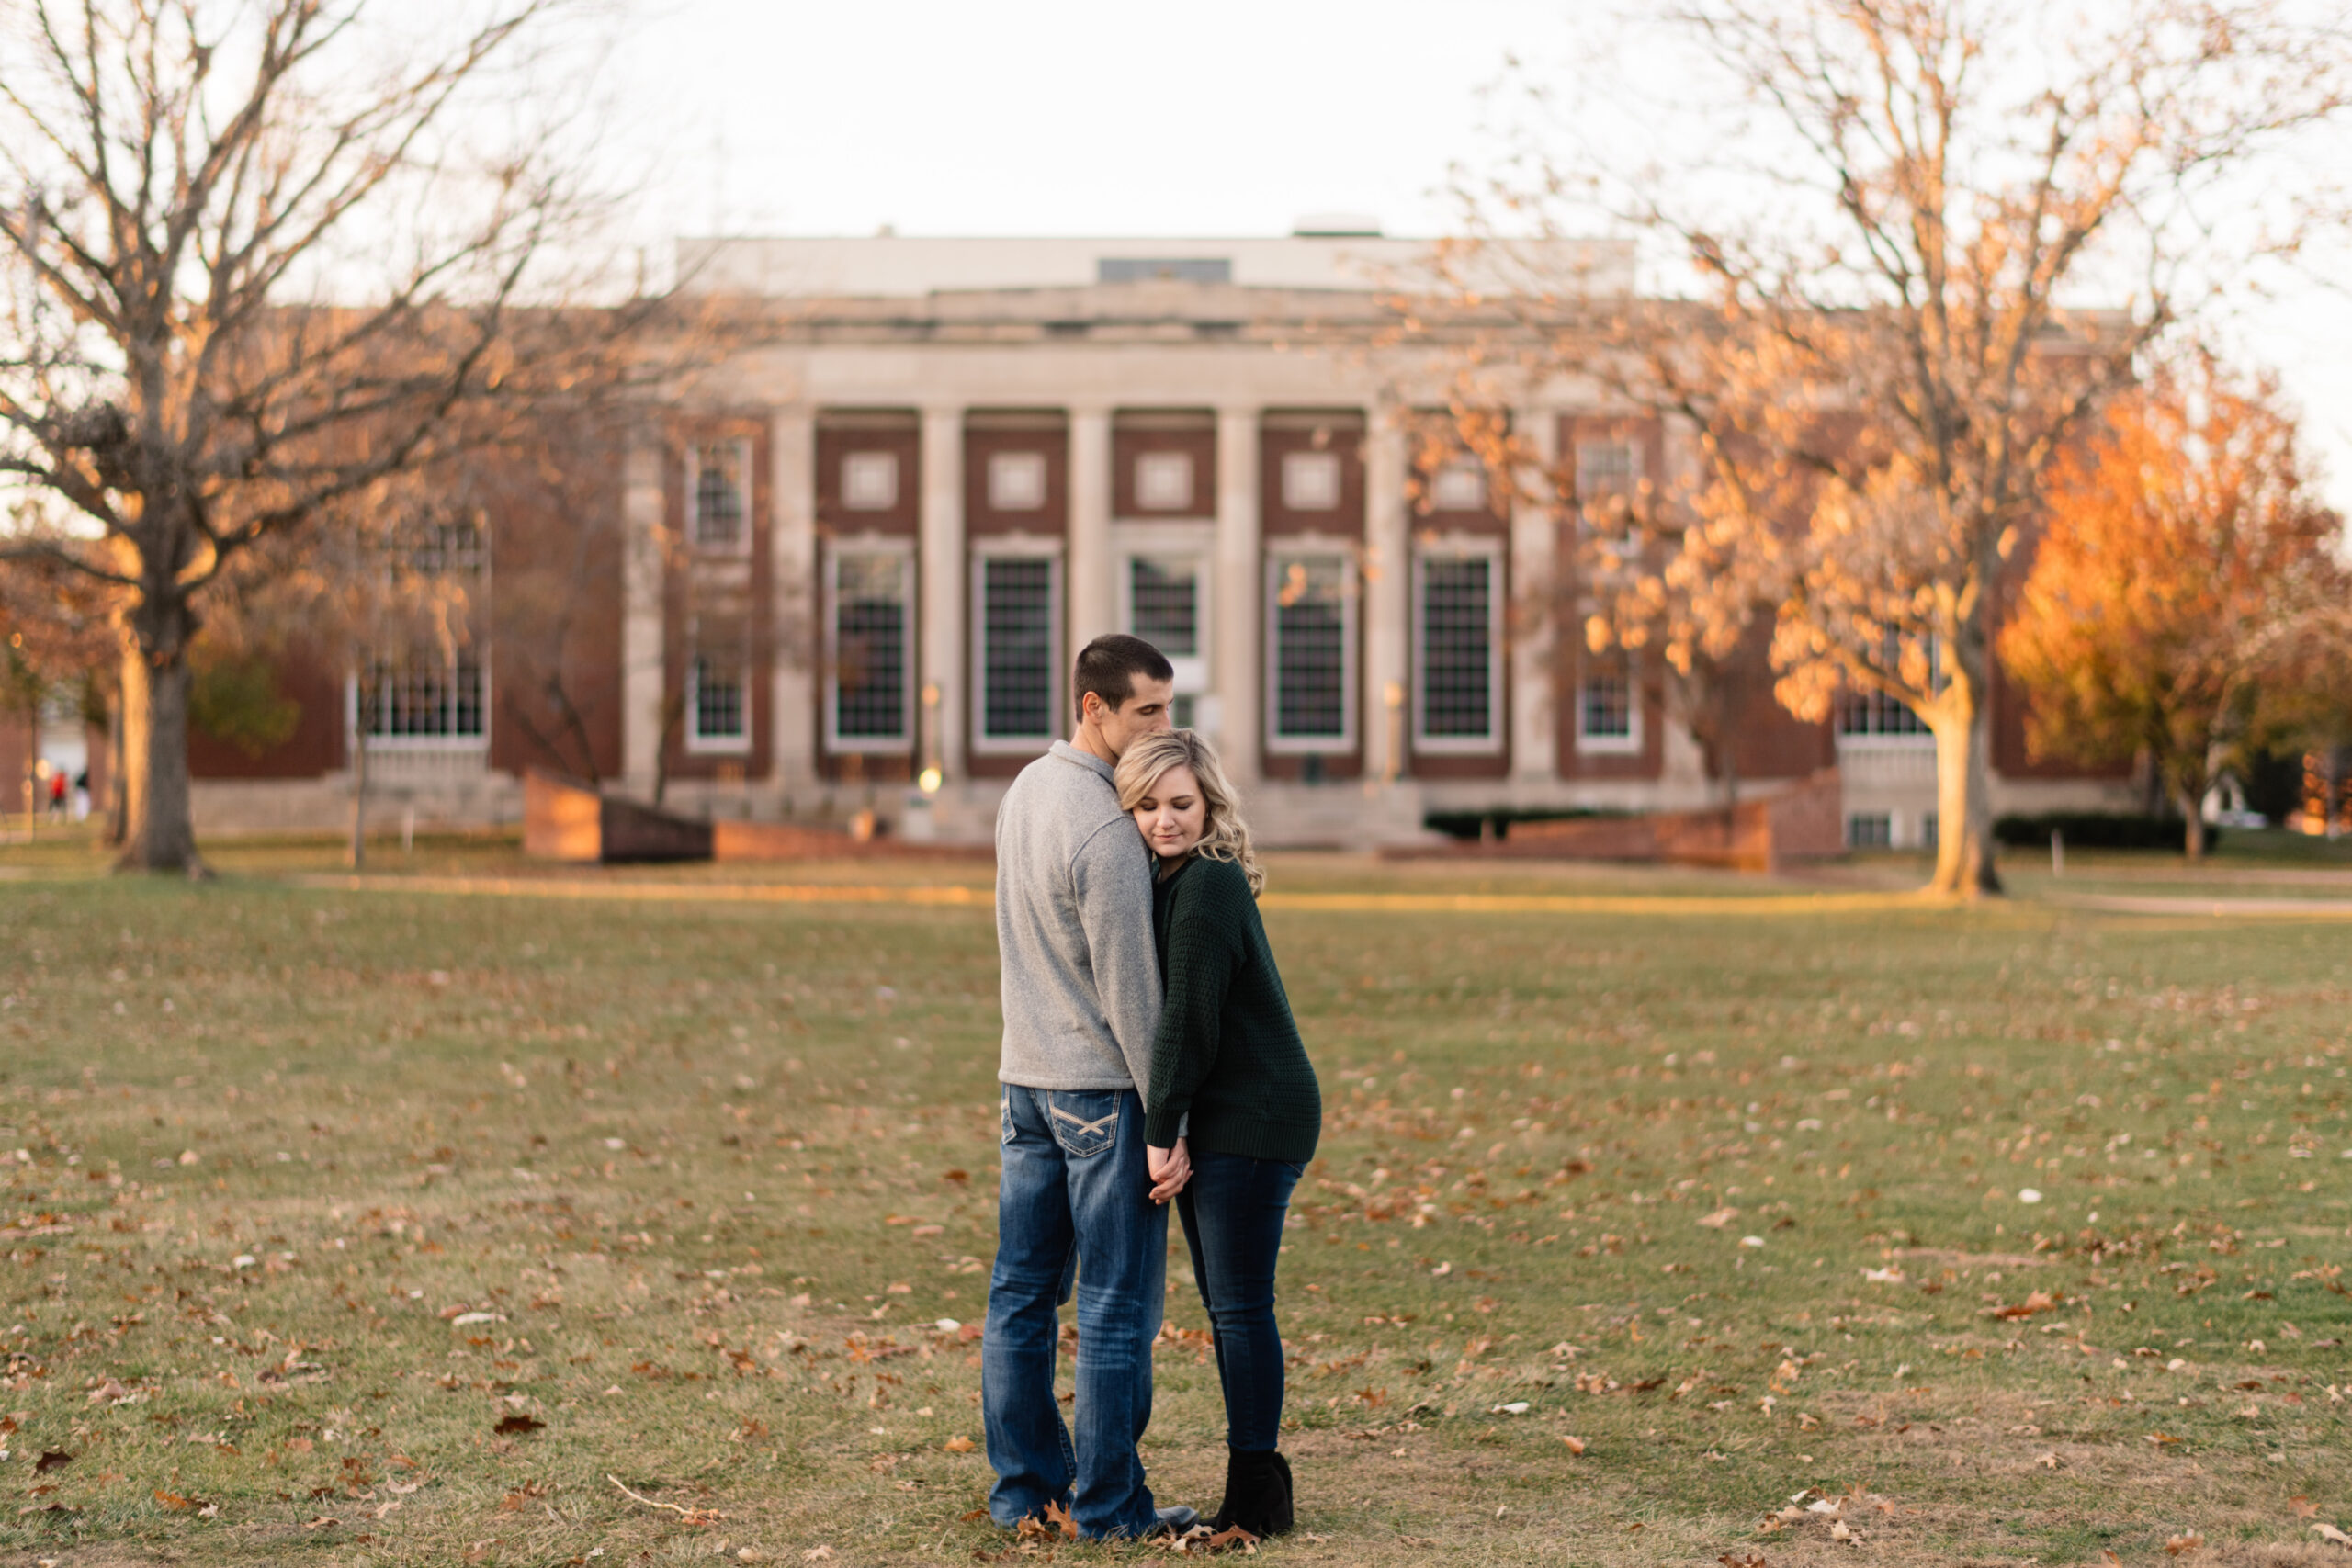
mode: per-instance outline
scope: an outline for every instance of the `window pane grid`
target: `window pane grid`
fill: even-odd
[[[982,736],[993,739],[1035,739],[1054,734],[1054,562],[1048,558],[1003,557],[987,559],[982,566]]]
[[[1275,734],[1283,739],[1343,740],[1347,734],[1345,559],[1337,556],[1293,559],[1282,565],[1275,592]]]
[[[840,556],[836,567],[834,683],[835,735],[843,740],[903,740],[908,735],[908,566],[903,558],[889,554]]]
[[[693,502],[693,533],[696,546],[729,548],[742,543],[747,509],[743,493],[743,451],[740,443],[714,443],[697,446]]]
[[[1430,739],[1488,739],[1493,735],[1492,559],[1484,557],[1427,558],[1423,561],[1421,589],[1421,732]]]
[[[692,671],[693,699],[692,707],[693,733],[696,739],[741,739],[746,734],[745,688],[741,666],[731,662],[723,662],[707,654],[696,657]]]
[[[1633,738],[1634,707],[1630,672],[1623,660],[1618,660],[1588,669],[1581,684],[1579,708],[1580,734],[1587,739],[1629,740]]]
[[[1198,653],[1198,570],[1190,564],[1163,563],[1138,558],[1130,562],[1130,609],[1133,632],[1171,657],[1193,657]]]
[[[365,674],[366,690],[374,694],[373,712],[360,716],[370,739],[479,739],[484,733],[483,672],[477,660],[463,654],[452,663],[371,660]]]
[[[1838,704],[1838,734],[1851,736],[1924,736],[1931,732],[1912,708],[1900,700],[1880,693],[1850,693]]]

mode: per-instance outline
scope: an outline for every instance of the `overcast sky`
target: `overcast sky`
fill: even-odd
[[[1556,61],[1571,47],[1572,0],[1448,0],[1442,5],[1363,0],[1191,0],[1183,6],[1114,6],[1096,0],[674,0],[623,51],[618,85],[627,118],[659,146],[662,179],[642,220],[651,237],[714,231],[859,236],[889,223],[902,235],[1281,234],[1303,213],[1346,211],[1376,217],[1391,233],[1435,235],[1452,223],[1448,167],[1491,152],[1486,130],[1515,111],[1481,93],[1502,79],[1508,57]],[[2352,296],[2306,288],[2248,317],[2242,339],[2282,372],[2302,404],[2337,507],[2352,510]]]

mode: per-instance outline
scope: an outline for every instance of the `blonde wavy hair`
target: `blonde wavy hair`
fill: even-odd
[[[1205,809],[1203,835],[1191,852],[1196,856],[1235,863],[1246,874],[1253,897],[1262,890],[1265,878],[1237,798],[1212,744],[1193,729],[1179,729],[1148,735],[1129,744],[1115,767],[1114,782],[1122,808],[1131,813],[1163,774],[1180,765],[1190,768],[1199,784]]]

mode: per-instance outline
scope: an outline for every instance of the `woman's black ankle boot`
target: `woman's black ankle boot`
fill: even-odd
[[[1285,1457],[1275,1451],[1241,1452],[1228,1450],[1227,1478],[1224,1500],[1208,1523],[1216,1531],[1238,1527],[1261,1538],[1289,1532],[1295,1524],[1291,1472]]]

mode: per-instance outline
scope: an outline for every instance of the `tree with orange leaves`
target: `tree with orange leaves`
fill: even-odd
[[[2040,754],[2091,762],[2143,758],[2187,818],[2189,859],[2204,852],[2200,808],[2208,788],[2233,757],[2295,718],[2302,674],[2326,660],[2332,619],[2351,584],[2334,553],[2344,521],[2317,500],[2298,446],[2297,424],[2270,378],[2238,377],[2202,355],[2160,372],[2110,405],[2090,441],[2060,456],[2048,476],[2044,536],[1999,647],[2006,666],[2032,696],[2028,742]]]

